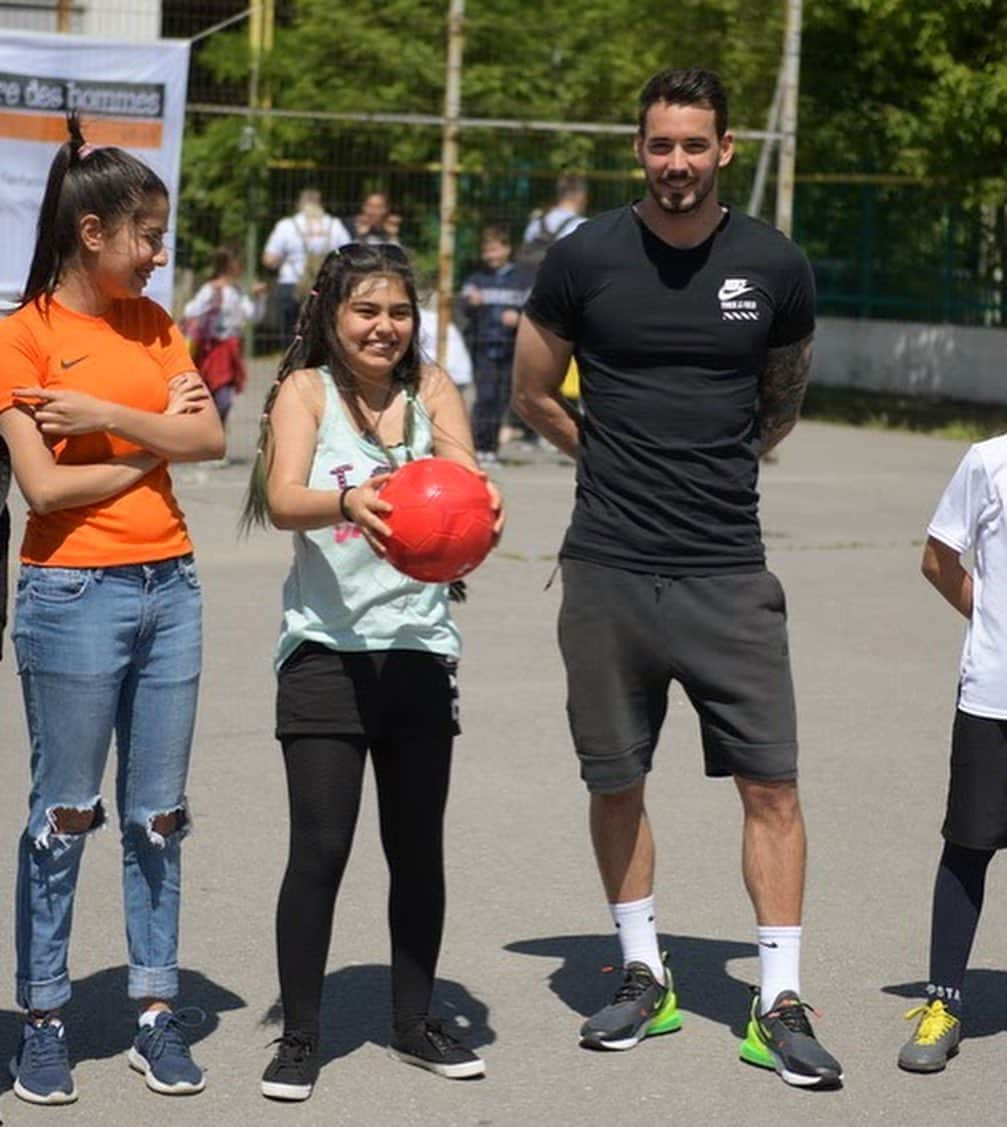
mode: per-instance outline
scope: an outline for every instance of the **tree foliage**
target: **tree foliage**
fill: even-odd
[[[988,253],[990,205],[1002,203],[1007,183],[1007,0],[805,0],[799,122],[798,175],[895,175],[926,184],[912,199],[932,212],[921,219],[919,257],[942,245],[958,257],[940,269],[949,277]],[[466,117],[581,122],[633,123],[638,89],[648,74],[667,66],[701,65],[720,71],[730,92],[734,127],[764,128],[781,59],[785,0],[580,0],[576,7],[521,0],[467,0],[461,113]],[[437,184],[441,139],[436,125],[349,125],[320,118],[249,120],[238,116],[191,118],[184,152],[183,235],[198,256],[209,248],[198,240],[203,216],[218,213],[222,235],[238,238],[250,214],[264,231],[306,181],[322,183],[333,206],[346,209],[377,184],[392,187],[413,246],[435,261]],[[262,59],[261,95],[276,110],[440,115],[445,81],[448,0],[288,0],[272,51]],[[629,136],[466,129],[462,135],[463,184],[459,220],[470,250],[478,222],[511,222],[547,198],[555,170],[575,168],[592,172],[592,209],[624,200],[633,166]],[[820,242],[822,258],[837,257],[836,276],[851,280],[873,268],[868,238],[854,234],[872,220],[866,190],[816,191],[806,185],[802,237]],[[200,48],[200,60],[229,92],[247,81],[251,61],[246,28],[220,33]],[[758,147],[743,144],[724,184],[727,197],[744,204]],[[951,232],[947,225],[952,207],[965,216],[979,234]],[[912,234],[905,234],[903,258],[913,259]],[[831,250],[845,228],[850,247]]]
[[[1007,3],[996,0],[808,0],[803,48],[799,162],[801,171],[835,172],[867,169],[927,179],[957,201],[1002,201],[1007,165]]]

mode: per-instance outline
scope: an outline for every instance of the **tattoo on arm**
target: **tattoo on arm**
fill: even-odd
[[[796,424],[807,387],[810,374],[813,336],[809,336],[800,341],[769,351],[765,368],[760,379],[758,414],[761,439],[761,452],[764,454],[782,440]]]

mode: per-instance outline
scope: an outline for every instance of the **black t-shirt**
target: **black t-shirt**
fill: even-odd
[[[768,351],[805,339],[814,329],[814,281],[805,254],[776,229],[728,208],[717,230],[700,246],[686,250],[673,248],[653,234],[629,206],[595,217],[549,248],[525,311],[543,327],[572,343],[580,371],[583,419],[574,512],[561,555],[634,571],[672,576],[758,570],[765,565],[758,515],[758,384]]]

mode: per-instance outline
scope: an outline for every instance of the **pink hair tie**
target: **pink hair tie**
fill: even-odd
[[[81,145],[77,151],[78,159],[80,160],[84,160],[96,151],[96,146],[86,143]]]

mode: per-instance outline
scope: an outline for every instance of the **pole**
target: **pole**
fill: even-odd
[[[258,174],[255,151],[258,141],[255,114],[249,113],[242,134],[240,149],[248,154],[249,168],[246,196],[246,224],[244,254],[244,278],[246,292],[250,293],[255,282],[257,267],[257,240]],[[249,42],[250,58],[248,104],[249,110],[255,110],[261,107],[260,84],[261,64],[263,49],[271,47],[273,39],[273,5],[271,0],[256,0],[249,10]],[[253,321],[247,321],[244,328],[243,339],[246,355],[251,356],[253,352],[255,331]]]
[[[65,34],[71,32],[71,0],[58,0],[57,11],[57,31],[61,34]]]
[[[757,218],[761,215],[770,159],[775,138],[767,135],[761,146],[747,212]],[[778,131],[782,95],[784,66],[781,60],[766,127],[766,134],[772,134]]]
[[[452,312],[456,234],[456,214],[457,202],[462,60],[464,37],[464,0],[450,0],[448,22],[447,67],[444,104],[444,121],[442,135],[437,333],[436,358],[439,366],[446,368],[448,330]]]
[[[783,84],[781,104],[781,129],[783,136],[779,154],[776,208],[776,225],[788,238],[792,233],[793,217],[794,175],[796,151],[797,117],[801,40],[802,0],[787,0],[787,7],[783,67]]]

